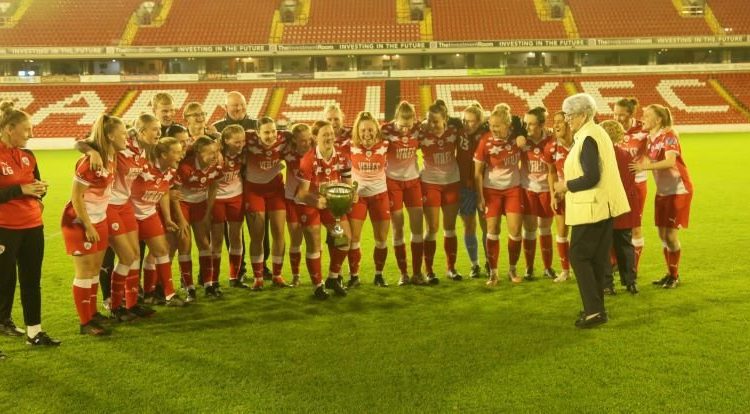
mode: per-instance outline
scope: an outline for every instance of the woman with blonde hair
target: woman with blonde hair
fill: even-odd
[[[350,252],[350,266],[351,276],[347,287],[355,287],[359,285],[359,246],[362,228],[365,219],[369,212],[375,243],[373,258],[375,265],[374,285],[382,287],[388,286],[383,273],[387,256],[387,239],[390,226],[390,210],[385,171],[387,162],[388,142],[384,140],[376,119],[368,112],[360,112],[357,117],[353,126],[350,152],[352,180],[357,183],[358,201],[353,204],[349,217],[352,234],[350,250],[357,251],[353,256]]]
[[[505,214],[508,232],[509,278],[513,283],[520,283],[522,279],[517,275],[516,267],[521,251],[521,231],[523,207],[523,197],[520,185],[520,170],[521,148],[517,144],[512,127],[512,118],[509,105],[499,104],[494,109],[489,118],[490,132],[483,136],[476,149],[474,159],[476,189],[483,189],[478,195],[478,207],[484,211],[487,222],[487,252],[490,270],[487,285],[494,286],[498,283],[497,270],[499,251],[499,240],[501,216]]]
[[[416,151],[419,147],[418,134],[420,128],[413,105],[406,101],[401,101],[397,107],[393,121],[381,126],[381,132],[388,145],[386,172],[386,178],[393,231],[393,243],[397,264],[401,274],[399,285],[405,285],[411,283],[407,268],[406,247],[404,241],[404,206],[409,214],[409,222],[411,234],[412,274],[417,282],[423,280],[421,273],[423,250],[423,220],[422,197]]]
[[[47,183],[41,180],[36,158],[33,153],[25,148],[28,141],[32,136],[32,125],[30,117],[26,112],[16,109],[13,102],[3,101],[0,105],[0,245],[3,246],[0,256],[0,333],[10,336],[23,336],[24,332],[16,327],[11,318],[17,280],[20,284],[24,321],[26,325],[26,343],[33,346],[58,346],[61,342],[51,338],[41,329],[41,280],[45,241],[42,217],[43,204],[41,200],[47,192]]]
[[[91,145],[96,148],[102,163],[102,169],[94,169],[91,165],[90,156],[85,155],[77,161],[71,198],[64,210],[62,220],[62,231],[67,253],[73,257],[75,276],[73,284],[73,296],[80,323],[80,334],[96,336],[105,335],[110,333],[102,324],[108,319],[97,311],[97,294],[99,282],[99,273],[108,243],[109,235],[107,221],[107,209],[115,177],[117,152],[126,149],[128,135],[124,123],[118,118],[101,115],[94,124],[90,138]]]
[[[681,245],[678,237],[680,229],[688,227],[691,202],[694,190],[683,156],[677,132],[673,128],[673,120],[669,108],[655,104],[645,107],[643,115],[644,130],[648,131],[648,148],[647,157],[640,163],[633,163],[631,169],[635,172],[652,170],[656,184],[655,211],[655,221],[663,247],[663,251],[668,271],[666,275],[653,283],[664,288],[675,288],[679,282],[679,265],[681,254]]]

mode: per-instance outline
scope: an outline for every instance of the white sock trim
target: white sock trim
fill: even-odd
[[[181,262],[191,262],[192,260],[190,255],[179,255],[178,257],[178,261]]]
[[[643,247],[645,244],[645,238],[641,237],[642,238],[632,238],[631,241],[634,247]]]
[[[319,259],[321,256],[320,252],[315,252],[317,253],[307,253],[306,256],[307,259]]]
[[[92,284],[90,279],[84,279],[74,278],[73,285],[77,287],[86,289],[90,289]]]
[[[301,251],[301,246],[291,246],[289,249],[289,253],[300,253]]]
[[[491,240],[495,241],[499,240],[499,235],[497,234],[488,233],[487,236],[487,240]]]
[[[170,263],[170,259],[169,256],[161,256],[155,258],[155,263],[158,264],[165,264]]]
[[[386,249],[387,247],[387,242],[376,241],[375,246],[376,248],[381,249]]]
[[[552,234],[551,230],[551,226],[550,228],[539,228],[539,235],[542,236],[547,236]]]
[[[423,241],[424,240],[422,235],[416,234],[412,234],[411,237],[411,242],[416,243],[422,243]]]
[[[522,237],[525,240],[536,240],[537,236],[537,235],[536,231],[530,233],[525,231],[524,230]]]
[[[251,256],[251,263],[262,263],[263,261],[263,255],[259,255],[261,256]]]
[[[113,272],[121,276],[126,276],[128,275],[131,268],[131,266],[123,265],[125,264],[119,264],[118,262]]]
[[[282,264],[284,260],[284,257],[282,256],[273,256],[271,257],[273,265],[274,264]]]
[[[444,230],[444,237],[447,238],[454,238],[456,237],[456,233],[455,230]]]
[[[424,241],[435,241],[436,239],[436,233],[431,233],[427,232],[429,233],[425,233],[424,237]]]
[[[568,241],[569,240],[565,237],[557,236],[556,238],[556,242],[559,243],[567,243]]]
[[[360,243],[358,242],[352,242],[350,246],[350,250],[360,249]]]
[[[212,252],[209,250],[200,250],[199,253],[199,257],[203,257],[210,256],[208,257],[212,256]]]
[[[521,241],[522,239],[522,237],[520,236],[516,236],[508,235],[508,237],[510,240],[517,241]]]
[[[242,255],[243,253],[243,249],[241,248],[230,248],[229,247],[228,252],[230,255]]]
[[[393,241],[393,246],[395,247],[397,246],[401,246],[405,244],[404,240],[403,238],[397,239],[394,238]]]

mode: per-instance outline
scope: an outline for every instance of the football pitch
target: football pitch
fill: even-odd
[[[656,289],[649,283],[666,272],[653,219],[653,177],[649,177],[649,200],[644,215],[645,247],[639,274],[641,294],[633,297],[620,288],[617,296],[605,298],[611,321],[597,329],[582,331],[572,325],[582,307],[574,279],[559,285],[543,279],[514,286],[504,277],[497,288],[487,289],[483,280],[450,281],[439,271],[440,285],[396,287],[398,274],[391,246],[385,275],[391,287],[375,288],[372,284],[372,237],[368,223],[362,244],[362,286],[343,298],[332,297],[327,302],[314,301],[303,259],[301,288],[254,291],[228,289],[226,273],[220,276],[226,297],[221,300],[206,300],[199,289],[198,303],[180,309],[158,307],[155,317],[115,326],[111,338],[81,337],[71,292],[73,262],[65,254],[59,226],[62,209],[69,197],[75,152],[36,151],[42,176],[50,185],[44,213],[47,243],[43,274],[43,328],[64,343],[57,349],[32,349],[16,338],[0,337],[0,347],[9,357],[0,363],[0,412],[349,412],[747,412],[750,399],[750,293],[747,247],[750,240],[749,190],[747,182],[748,134],[682,134],[684,156],[696,188],[689,229],[680,233],[683,249],[680,286],[673,290]],[[467,275],[470,269],[459,227],[459,271]],[[507,270],[506,230],[502,228],[500,274]],[[12,315],[19,326],[24,326],[18,298]],[[443,269],[442,241],[438,241],[436,269]],[[543,267],[537,250],[537,273]],[[555,270],[560,270],[555,250]]]

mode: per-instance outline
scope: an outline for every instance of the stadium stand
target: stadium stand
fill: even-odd
[[[149,111],[149,100],[156,91],[167,91],[174,96],[178,110],[175,120],[182,122],[182,107],[193,100],[202,103],[211,120],[215,121],[224,116],[223,104],[227,91],[238,90],[248,98],[248,114],[253,117],[269,114],[279,119],[294,121],[309,121],[317,119],[325,105],[338,103],[346,115],[346,123],[351,124],[359,111],[368,110],[382,120],[393,115],[385,113],[386,82],[381,80],[343,81],[233,82],[115,85],[28,85],[0,86],[0,99],[14,99],[31,114],[35,126],[34,135],[38,137],[79,137],[87,133],[92,123],[101,112],[114,110],[127,121],[132,121],[140,112]],[[459,79],[403,80],[399,82],[400,97],[415,104],[419,114],[424,114],[426,104],[437,98],[444,99],[454,115],[476,99],[487,111],[500,102],[507,102],[515,113],[521,113],[534,106],[543,105],[551,112],[558,110],[572,85],[577,91],[591,93],[600,103],[601,119],[608,118],[613,102],[622,97],[637,97],[642,104],[658,103],[671,107],[677,125],[744,124],[750,122],[746,115],[750,97],[750,73],[715,75],[650,75],[563,77],[508,77]],[[712,79],[718,80],[731,97],[725,97],[710,85]],[[278,93],[279,101],[275,108],[272,102]],[[736,107],[730,100],[736,100],[741,108]]]
[[[34,128],[33,133],[35,137],[82,137],[89,133],[92,126],[98,115],[114,108],[128,89],[128,85],[40,85],[36,86],[18,85],[0,86],[0,100],[8,99],[17,102],[18,107],[22,108],[31,115]]]
[[[598,37],[611,38],[623,37],[713,35],[713,33],[703,17],[682,17],[671,0],[630,0],[626,1],[616,0],[566,0],[573,13],[579,33],[582,38],[594,38]]]
[[[0,28],[0,45],[27,46],[105,46],[118,44],[130,16],[143,0],[95,1],[69,0],[33,0],[24,16],[12,28]]]
[[[748,2],[745,0],[711,0],[707,2],[709,6],[727,34],[746,34],[750,33],[750,13],[748,13]]]
[[[183,45],[264,44],[268,42],[273,16],[279,2],[266,0],[262,1],[253,1],[252,5],[237,3],[236,7],[227,7],[214,2],[199,0],[178,0],[173,3],[171,10],[162,27],[140,27],[134,40],[133,45]]]
[[[433,31],[435,40],[472,40],[495,39],[534,39],[539,38],[552,39],[567,38],[566,33],[561,21],[551,20],[542,22],[535,8],[533,0],[476,0],[469,2],[465,2],[450,0],[434,0],[431,2],[433,21]]]
[[[414,23],[398,24],[395,1],[383,2],[367,1],[354,3],[349,0],[312,0],[310,8],[310,14],[306,24],[284,26],[282,43],[299,44],[367,42],[420,41],[420,32],[419,25]]]

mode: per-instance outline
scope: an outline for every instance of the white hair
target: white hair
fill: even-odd
[[[568,116],[585,115],[587,121],[593,119],[597,112],[597,107],[595,99],[591,95],[584,93],[580,93],[571,96],[565,99],[562,106],[562,109]]]

